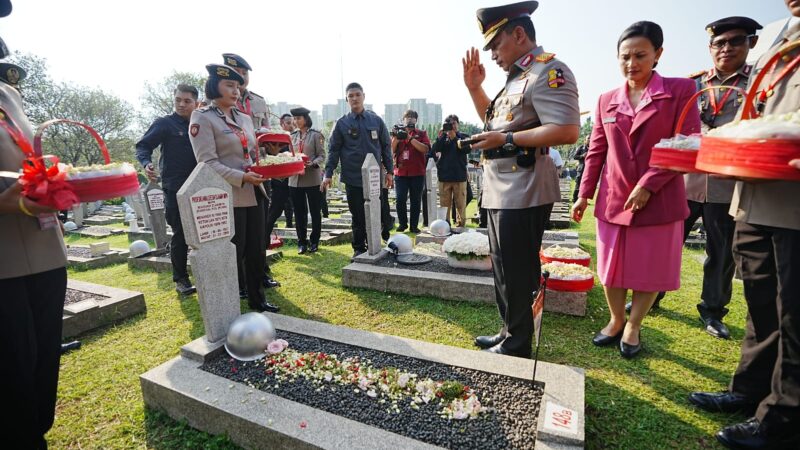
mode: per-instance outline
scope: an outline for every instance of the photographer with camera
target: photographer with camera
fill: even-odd
[[[391,148],[395,163],[394,173],[395,177],[396,203],[399,223],[398,232],[404,232],[410,223],[411,232],[419,233],[418,225],[422,192],[425,182],[426,156],[430,148],[430,141],[425,131],[416,128],[418,113],[412,110],[407,110],[403,115],[403,124],[394,126],[391,132]],[[410,222],[406,207],[409,191],[411,196],[410,201]]]
[[[467,155],[469,151],[469,145],[458,146],[458,141],[467,138],[467,135],[458,132],[459,118],[455,115],[448,115],[430,153],[436,162],[439,182],[440,207],[448,207],[447,218],[453,217],[452,211],[455,207],[455,226],[463,228],[466,224],[467,166]]]

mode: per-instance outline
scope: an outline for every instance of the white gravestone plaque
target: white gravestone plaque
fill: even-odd
[[[205,188],[198,191],[190,197],[190,201],[194,223],[196,227],[199,242],[204,242],[225,237],[230,236],[232,224],[228,213],[230,202],[230,197],[228,193],[220,189],[212,188]]]
[[[381,174],[380,170],[369,170],[369,197],[379,197],[381,188]]]
[[[157,189],[152,189],[146,192],[147,200],[151,211],[160,210],[165,209],[165,195],[163,190]]]

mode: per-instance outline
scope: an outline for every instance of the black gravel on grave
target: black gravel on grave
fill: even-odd
[[[303,352],[323,352],[337,355],[340,361],[357,355],[363,361],[370,360],[373,367],[394,367],[439,381],[454,380],[474,388],[483,404],[495,409],[473,420],[449,420],[438,415],[439,403],[434,400],[416,410],[412,409],[408,400],[398,402],[400,413],[387,413],[389,402],[382,404],[362,393],[355,393],[352,386],[324,384],[326,388],[316,393],[318,386],[300,377],[294,380],[281,382],[276,389],[275,376],[265,374],[265,361],[243,362],[235,360],[226,353],[203,365],[201,369],[230,380],[250,385],[254,388],[334,414],[427,443],[451,449],[534,449],[536,424],[542,393],[542,386],[533,387],[529,381],[436,363],[279,330],[276,334],[289,342],[290,348]]]
[[[98,301],[109,298],[109,297],[88,292],[67,288],[66,292],[65,303],[63,304],[67,305],[90,299]]]
[[[435,256],[429,253],[421,253],[431,257],[432,261],[428,263],[419,265],[407,265],[397,262],[394,256],[390,255],[386,258],[382,258],[379,262],[375,263],[376,266],[382,267],[404,269],[432,272],[453,274],[484,277],[492,277],[492,271],[474,270],[470,269],[454,268],[450,266],[447,261],[447,257],[439,256]]]

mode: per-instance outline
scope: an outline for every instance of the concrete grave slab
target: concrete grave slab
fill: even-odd
[[[67,233],[77,234],[84,237],[108,237],[113,235],[117,235],[121,234],[125,232],[123,229],[119,229],[102,226],[85,226],[72,231],[68,231]]]
[[[113,264],[124,263],[129,257],[129,251],[126,249],[111,249],[109,246],[106,251],[101,251],[95,255],[92,255],[92,245],[98,244],[90,244],[89,246],[81,245],[71,245],[67,245],[68,267],[77,267],[91,269],[102,267]],[[99,243],[104,244],[103,248],[107,247],[109,243]]]
[[[62,338],[72,337],[97,328],[117,322],[145,311],[146,307],[143,294],[138,292],[69,279],[67,287],[69,289],[94,294],[95,299],[89,299],[66,305],[64,308]]]
[[[95,215],[83,219],[83,224],[89,226],[99,226],[113,224],[122,222],[122,218],[110,216],[100,215]]]
[[[432,449],[437,447],[257,390],[201,370],[200,366],[225,351],[220,343],[211,344],[203,337],[183,347],[179,356],[141,375],[140,382],[146,407],[163,411],[176,420],[186,420],[190,426],[214,434],[226,433],[233,442],[246,448],[261,449],[287,448],[296,449],[318,448],[333,449]],[[524,380],[530,379],[534,361],[469,350],[272,314],[267,314],[277,329],[438,363],[467,368]],[[536,381],[544,385],[544,393],[537,421],[535,449],[583,449],[585,437],[584,398],[585,373],[582,369],[539,361]],[[307,427],[297,426],[304,421]]]
[[[321,245],[334,245],[348,243],[352,241],[352,231],[348,229],[328,229],[322,228],[319,243]],[[285,241],[296,242],[297,240],[297,231],[293,228],[276,228],[272,230]],[[310,234],[310,226],[309,228],[307,237]]]
[[[158,272],[172,272],[172,265],[169,255],[168,255],[148,256],[143,256],[136,258],[128,258],[127,260],[129,267],[151,270]],[[266,252],[267,263],[272,264],[281,260],[283,256],[280,249],[268,250]],[[187,261],[187,268],[191,273],[191,261]]]

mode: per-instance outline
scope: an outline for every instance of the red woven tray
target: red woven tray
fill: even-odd
[[[659,147],[654,147],[651,152],[649,166],[678,172],[685,173],[703,172],[695,167],[698,151],[696,150],[678,149]]]
[[[588,267],[590,266],[591,256],[584,259],[573,259],[567,258],[549,257],[545,255],[543,251],[540,251],[540,255],[539,253],[541,263],[544,264],[556,261],[558,262],[567,263],[577,264],[583,266]]]
[[[584,280],[562,280],[553,278],[551,275],[547,282],[547,289],[556,291],[569,292],[586,292],[591,290],[594,285],[594,279],[592,278]]]
[[[800,140],[723,138],[719,137],[703,137],[696,164],[699,169],[709,172],[738,177],[765,179],[776,179],[794,181],[800,181],[800,172],[788,165],[790,160],[800,158]]]
[[[87,179],[67,180],[68,183],[81,202],[90,202],[115,198],[135,194],[139,188],[139,183],[137,175],[134,171],[127,174],[99,177]]]
[[[303,175],[305,171],[305,166],[303,161],[297,161],[295,162],[265,166],[250,166],[247,170],[257,173],[265,178],[283,178],[296,175]]]

